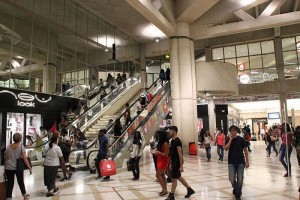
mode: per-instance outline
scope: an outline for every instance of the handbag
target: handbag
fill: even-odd
[[[133,171],[133,159],[130,158],[127,162],[127,171]]]
[[[114,161],[113,160],[109,160],[110,159],[106,160],[101,160],[100,165],[101,176],[111,176],[116,174],[116,166]]]
[[[6,194],[7,180],[5,175],[3,181],[4,182],[0,182],[0,199],[6,199]]]
[[[28,169],[28,168],[24,161],[22,157],[22,144],[21,147],[21,151],[20,156],[18,159],[17,157],[16,164],[17,171],[23,171]],[[27,159],[30,166],[31,167],[32,167],[31,160],[32,159],[28,158]]]

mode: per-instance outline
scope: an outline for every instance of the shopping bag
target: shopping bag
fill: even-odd
[[[116,174],[116,166],[113,160],[101,160],[100,165],[101,176],[111,176]]]
[[[127,161],[127,171],[133,171],[133,162],[131,158]]]
[[[6,199],[6,194],[7,180],[5,179],[4,178],[3,182],[0,183],[0,199],[3,200],[1,199]]]

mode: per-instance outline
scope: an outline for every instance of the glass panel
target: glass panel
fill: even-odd
[[[287,65],[289,66],[285,66],[284,71],[286,80],[287,79],[297,78],[299,75],[299,66],[297,65]]]
[[[76,31],[76,19],[77,5],[75,4],[71,1],[65,1],[64,18],[64,26],[74,31]]]
[[[213,60],[219,60],[224,58],[223,52],[223,48],[217,48],[212,50],[213,54]]]
[[[250,43],[249,46],[249,55],[256,55],[261,54],[261,48],[260,43]]]
[[[295,39],[294,37],[290,38],[283,38],[282,41],[282,45],[283,51],[285,51],[296,50],[296,46]]]
[[[7,115],[7,120],[6,125],[7,123],[6,130],[6,144],[7,146],[13,143],[13,137],[12,137],[14,133],[24,133],[24,113],[12,113],[8,112]]]
[[[240,57],[242,58],[237,58],[237,65],[239,69],[242,68],[244,69],[242,70],[246,70],[250,69],[249,64],[249,58],[247,57]]]
[[[232,58],[236,57],[236,55],[235,46],[232,46],[228,47],[224,47],[224,50],[225,58]]]
[[[250,70],[244,70],[246,71],[239,72],[239,83],[245,84],[249,84],[250,82]]]
[[[151,84],[152,86],[153,81],[154,83],[154,78],[153,74],[147,74],[147,86],[148,88]]]
[[[290,51],[286,52],[283,52],[283,57],[285,66],[286,65],[297,64],[298,62],[297,58],[297,54],[296,51]]]
[[[247,44],[242,44],[244,45],[237,45],[236,47],[236,51],[237,57],[248,56],[248,49]]]
[[[276,66],[275,54],[265,54],[267,55],[262,55],[263,63],[263,67],[267,67]]]
[[[260,83],[264,82],[264,74],[262,69],[254,69],[256,70],[251,70],[251,74],[250,77],[251,83]]]
[[[261,42],[262,52],[262,54],[271,53],[275,52],[274,51],[274,44],[273,40],[269,40],[271,41],[267,41]]]
[[[278,80],[277,70],[276,67],[272,67],[268,68],[264,68],[264,77],[265,81],[271,81]]]
[[[236,58],[231,58],[233,59],[226,59],[225,62],[231,63],[235,65],[236,66],[237,65],[236,60]]]
[[[259,56],[250,56],[250,68],[253,69],[261,68],[263,67],[262,64],[262,58],[259,54]]]

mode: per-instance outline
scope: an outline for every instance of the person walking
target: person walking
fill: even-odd
[[[169,165],[169,146],[168,133],[165,131],[158,131],[159,140],[158,141],[157,149],[154,154],[157,155],[157,168],[156,177],[162,188],[162,190],[159,194],[159,196],[164,196],[168,194],[167,188],[166,171]]]
[[[58,137],[54,136],[50,139],[49,145],[48,143],[45,148],[45,154],[46,156],[44,162],[44,183],[47,188],[48,192],[46,193],[46,197],[50,197],[54,195],[58,192],[58,188],[56,186],[56,180],[58,169],[60,165],[60,162],[64,162],[63,154],[62,153],[61,149],[58,145]]]
[[[165,73],[166,77],[166,81],[170,81],[170,72],[171,74],[170,68],[167,68]]]
[[[134,178],[131,180],[135,181],[139,180],[140,176],[140,171],[139,164],[142,153],[142,151],[141,149],[143,145],[143,140],[139,131],[137,131],[134,133],[133,146],[133,150],[130,155],[131,160],[133,163],[133,169],[132,171]]]
[[[217,134],[216,139],[217,151],[219,158],[220,161],[223,161],[224,155],[224,151],[225,139],[225,135],[223,129],[220,129],[220,132]]]
[[[300,126],[297,126],[294,133],[294,144],[297,154],[298,165],[300,166]]]
[[[213,142],[213,138],[212,135],[211,135],[209,130],[208,129],[205,133],[204,141],[203,144],[204,142],[204,147],[206,151],[207,161],[208,162],[212,161],[211,160],[211,142]]]
[[[280,150],[279,162],[280,161],[284,167],[286,171],[286,175],[285,173],[284,177],[291,177],[291,164],[290,159],[292,151],[292,136],[291,129],[289,125],[284,123],[285,124],[282,124],[281,136],[282,142]]]
[[[267,150],[267,157],[270,157],[271,153],[271,129],[269,129],[264,136],[266,145],[267,145],[266,152]]]
[[[161,84],[163,87],[163,84],[166,79],[166,75],[164,69],[161,69],[160,71],[159,78],[161,80]]]
[[[175,196],[174,196],[177,186],[177,180],[179,180],[187,189],[187,193],[184,198],[188,198],[192,196],[195,192],[181,175],[182,172],[184,171],[183,166],[183,155],[182,144],[181,140],[177,137],[178,129],[176,126],[172,126],[170,127],[169,128],[169,134],[171,138],[170,150],[169,154],[170,158],[170,166],[172,182],[171,193],[170,191],[168,198],[165,200],[175,200]]]
[[[237,135],[240,131],[238,127],[234,125],[233,125],[229,128],[230,134],[230,138],[228,142],[224,147],[225,151],[229,151],[228,154],[228,164],[229,176],[229,180],[233,188],[233,195],[237,198],[235,199],[240,200],[242,195],[242,190],[244,173],[244,169],[249,167],[248,150],[248,142],[243,138]]]
[[[97,156],[95,163],[97,172],[98,172],[98,176],[97,179],[101,178],[102,177],[101,174],[100,164],[101,160],[107,159],[108,157],[108,140],[106,136],[105,135],[107,131],[105,130],[107,129],[101,129],[100,131],[99,129],[98,140],[98,148],[99,148]],[[106,176],[103,180],[109,180],[110,178],[110,176]]]
[[[23,160],[30,172],[30,176],[32,173],[32,169],[27,159],[26,154],[25,148],[22,144],[22,135],[19,133],[15,133],[13,136],[13,141],[14,143],[8,146],[5,152],[4,173],[4,177],[6,177],[8,182],[7,181],[6,194],[6,199],[12,199],[12,193],[14,186],[14,182],[15,176],[16,174],[18,184],[22,194],[24,200],[28,200],[29,196],[26,192],[26,191],[24,183],[24,171],[18,171],[17,168],[17,160],[18,158],[22,158]]]

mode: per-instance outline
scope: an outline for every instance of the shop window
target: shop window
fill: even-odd
[[[234,59],[226,59],[225,62],[234,64],[236,66],[237,65],[237,61],[236,58],[232,58]]]
[[[261,54],[261,48],[260,43],[250,43],[249,46],[249,55],[257,55]]]
[[[228,58],[235,58],[236,56],[235,46],[231,46],[227,47],[224,47],[224,51],[225,59]]]
[[[251,69],[255,69],[262,68],[262,59],[261,55],[256,55],[258,56],[250,56],[250,67]]]
[[[296,51],[289,51],[287,52],[283,52],[284,64],[286,65],[290,65],[297,64],[298,62],[297,55]]]
[[[282,39],[282,45],[283,51],[291,51],[296,50],[296,45],[295,38],[293,37],[291,38],[286,38]]]
[[[240,57],[242,58],[237,58],[237,66],[239,71],[249,70],[250,69],[249,64],[249,58],[247,57]]]
[[[236,48],[236,53],[237,57],[248,56],[248,49],[247,44],[242,44],[244,45],[237,45]]]
[[[271,39],[270,41],[267,41],[261,42],[262,52],[262,54],[274,53],[275,52],[274,43]]]
[[[264,69],[266,67],[276,66],[275,54],[264,54],[266,55],[262,55],[263,65]]]
[[[213,49],[213,60],[220,60],[224,58],[224,55],[223,48],[215,48],[217,49]]]

